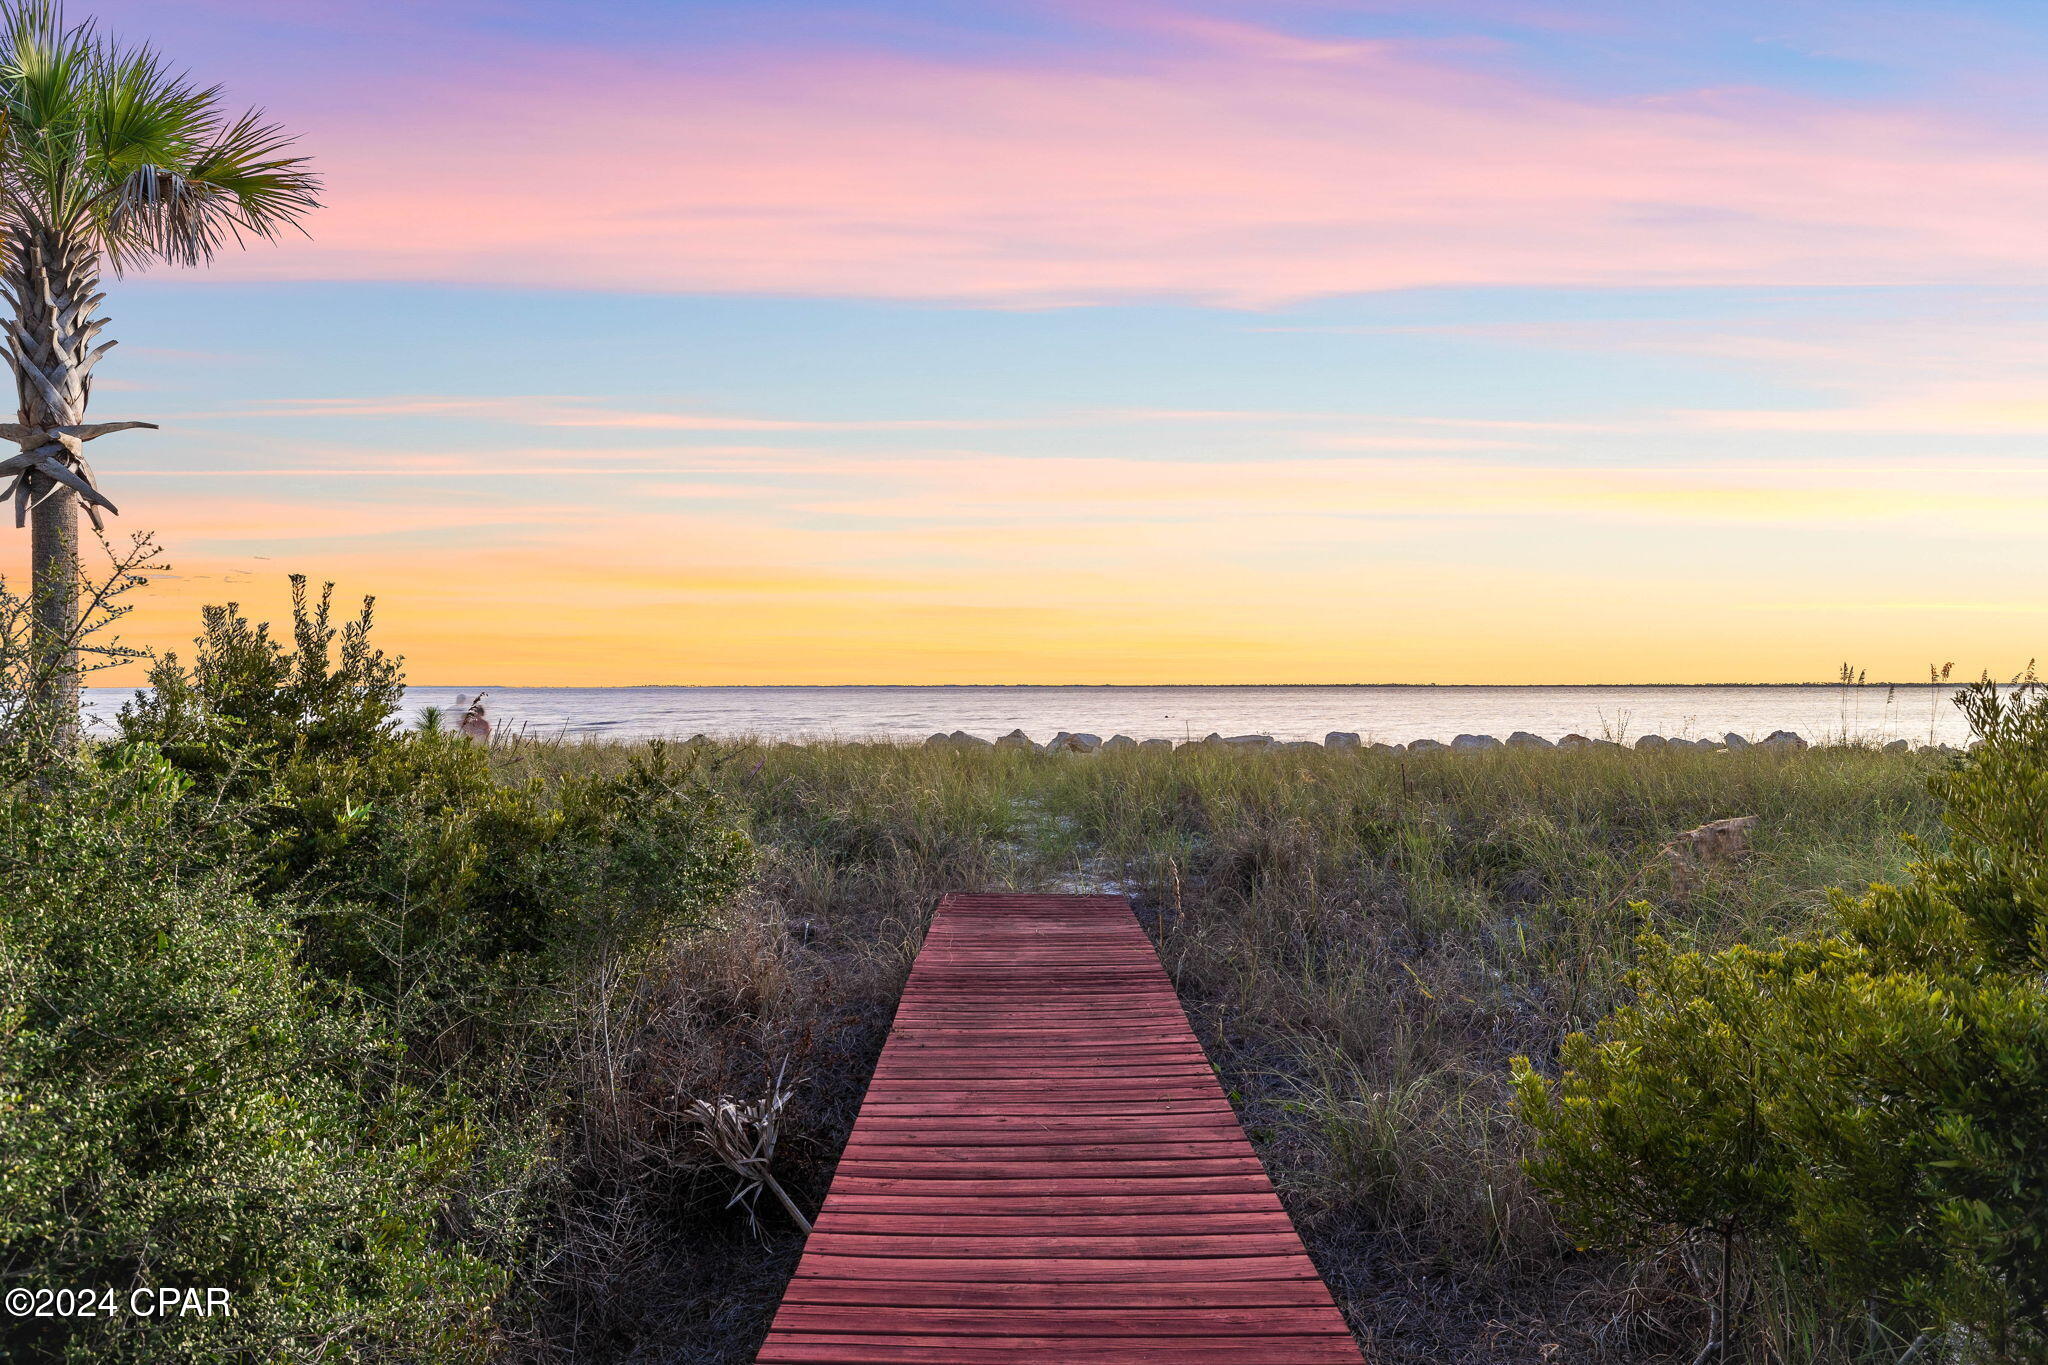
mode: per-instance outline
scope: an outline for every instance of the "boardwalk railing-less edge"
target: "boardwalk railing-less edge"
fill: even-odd
[[[1122,896],[949,895],[942,901],[899,1004],[891,1034],[803,1256],[758,1359],[766,1365],[833,1362],[975,1365],[1032,1361],[1360,1365],[1360,1354],[1228,1104],[1152,946]]]

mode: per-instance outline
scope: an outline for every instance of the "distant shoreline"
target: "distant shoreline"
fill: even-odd
[[[1857,683],[1821,682],[1632,683],[1628,682],[1486,683],[1086,683],[900,683],[878,684],[829,683],[601,684],[408,682],[408,688],[571,691],[726,690],[775,691],[816,690],[852,691],[919,690],[1130,690],[1383,690],[1547,690],[1570,689],[1689,690],[1776,689],[1840,690],[1909,689],[1956,691],[1969,685],[1970,679],[1939,683],[1874,681]]]

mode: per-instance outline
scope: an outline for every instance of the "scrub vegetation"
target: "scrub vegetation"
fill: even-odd
[[[2040,785],[2048,771],[2048,719],[2002,711],[2000,741],[1961,759],[1835,745],[1800,751],[1502,750],[1403,758],[1322,750],[1142,750],[1080,755],[874,744],[702,744],[730,804],[746,811],[765,866],[749,912],[781,996],[761,1001],[749,1035],[806,1036],[847,974],[869,986],[851,1006],[867,1010],[915,945],[917,918],[949,887],[1119,891],[1132,895],[1313,1253],[1375,1362],[2015,1361],[2039,1359],[2026,1289],[2040,1227],[2037,1130],[2043,1117],[2041,1007]],[[1881,908],[1936,895],[1990,855],[1949,835],[1943,812],[2000,843],[2012,872],[1974,901],[2012,906],[1978,1034],[1943,1035],[1927,995],[1983,975],[1946,919],[1948,976],[1905,987],[1886,975],[1939,917]],[[1772,1199],[1754,1202],[1753,1146],[1712,1147],[1700,1124],[1741,1125],[1744,1106],[1822,1097],[1843,1124],[1863,1121],[1853,1047],[1875,1048],[1910,1027],[1949,1082],[1872,1108],[1861,1167],[1829,1167],[1842,1132],[1783,1138],[1771,1155]],[[1753,980],[1720,980],[1775,953],[1852,957],[1873,994],[1839,1014],[1752,999]],[[533,745],[504,750],[504,761],[570,774],[629,763],[630,747]],[[834,1147],[846,1118],[843,1086],[810,1055],[798,1069],[833,1097],[786,1139],[807,1152]],[[1673,838],[1708,821],[1756,815],[1750,850],[1703,860]],[[1656,1068],[1683,1065],[1717,1106],[1691,1105]],[[798,1238],[774,1227],[768,1242],[778,1266],[793,1263]],[[1602,1123],[1641,1133],[1639,1151],[1618,1150]],[[1881,1168],[1888,1183],[1861,1205],[1850,1191]],[[758,1338],[743,1334],[712,1359],[745,1360]],[[1883,1013],[1897,991],[1921,1000],[1911,1018]],[[1715,1033],[1688,1011],[1739,1013]],[[1901,958],[1843,946],[1877,935]],[[1885,1250],[1844,1259],[1858,1239],[1882,1239]],[[1982,1160],[1948,1178],[1943,1163],[1972,1152]],[[1804,1047],[1839,1030],[1843,1053]],[[1766,1053],[1785,1071],[1774,1081],[1754,1071]],[[773,1282],[752,1322],[765,1329]]]
[[[948,888],[1120,891],[1132,896],[1310,1248],[1375,1362],[2011,1362],[2040,1360],[2043,887],[2048,713],[1977,694],[1984,745],[1960,758],[1835,746],[1796,751],[1513,750],[1404,756],[1322,750],[1133,750],[1085,755],[880,744],[480,745],[400,716],[401,668],[375,648],[369,605],[346,617],[300,582],[292,625],[275,634],[229,606],[209,611],[191,657],[164,657],[114,732],[67,751],[36,732],[36,652],[26,611],[0,612],[5,771],[0,773],[0,1275],[11,1285],[230,1285],[233,1319],[0,1321],[0,1354],[28,1360],[748,1361],[802,1244],[779,1201],[732,1207],[739,1185],[703,1139],[702,1113],[784,1092],[773,1171],[799,1210],[816,1211],[933,903]],[[1757,816],[1748,850],[1705,854],[1676,835],[1731,816]]]

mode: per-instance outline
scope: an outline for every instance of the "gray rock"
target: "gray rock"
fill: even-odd
[[[1089,733],[1074,733],[1066,737],[1066,751],[1085,754],[1097,752],[1102,746],[1103,742],[1100,737]]]
[[[1740,751],[1750,747],[1750,742],[1743,736],[1733,732],[1729,732],[1723,736],[1722,741],[1726,748],[1732,751]]]
[[[1433,739],[1424,738],[1409,742],[1405,751],[1410,754],[1449,751],[1449,746]]]
[[[1494,749],[1502,747],[1501,741],[1492,735],[1481,735],[1461,734],[1454,737],[1450,747],[1457,751],[1474,751]]]
[[[1402,755],[1409,751],[1409,746],[1379,742],[1375,742],[1367,746],[1367,751],[1375,754],[1388,755]]]
[[[1653,750],[1665,748],[1669,742],[1665,737],[1654,734],[1646,734],[1639,737],[1634,746],[1637,750]],[[1686,747],[1690,747],[1689,743],[1678,741]]]
[[[1172,750],[1174,745],[1172,740],[1164,738],[1149,738],[1139,742],[1138,748],[1148,750]]]
[[[1118,734],[1103,742],[1102,746],[1103,750],[1111,750],[1134,749],[1138,747],[1137,742],[1132,737],[1122,734]]]
[[[964,731],[955,731],[949,736],[950,740],[955,746],[965,748],[993,748],[993,742]]]
[[[1022,729],[1015,729],[994,742],[997,748],[1013,748],[1034,751],[1039,747]]]
[[[1256,734],[1254,735],[1244,735],[1222,738],[1221,743],[1233,747],[1262,750],[1275,747],[1275,741],[1271,735]]]
[[[1512,733],[1506,741],[1507,747],[1539,749],[1552,749],[1556,747],[1552,742],[1545,738],[1526,731],[1519,730]]]
[[[1594,742],[1589,737],[1576,733],[1570,733],[1558,740],[1558,749],[1581,749],[1591,747]]]
[[[1902,739],[1889,742],[1882,747],[1882,752],[1892,754],[1903,754],[1911,751],[1911,743]]]
[[[924,744],[928,747],[943,747],[950,746],[952,742],[951,736],[945,733],[935,733],[927,738]]]
[[[1277,747],[1287,750],[1294,750],[1311,749],[1320,750],[1324,747],[1314,740],[1300,740],[1281,743]]]
[[[1332,750],[1359,750],[1362,746],[1361,736],[1355,732],[1333,732],[1327,733],[1323,746]]]
[[[1760,742],[1760,746],[1794,751],[1803,750],[1808,747],[1808,742],[1794,732],[1781,730],[1775,731]]]

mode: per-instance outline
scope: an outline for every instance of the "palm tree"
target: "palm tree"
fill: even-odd
[[[19,422],[0,425],[0,438],[17,442],[21,452],[0,462],[0,478],[10,475],[16,525],[32,520],[31,561],[37,632],[53,658],[45,697],[54,726],[66,737],[75,733],[78,702],[79,565],[78,521],[81,505],[98,531],[115,506],[99,488],[81,447],[102,435],[154,423],[85,421],[94,367],[114,341],[95,342],[108,320],[97,316],[101,273],[159,262],[189,266],[205,265],[222,246],[275,237],[317,206],[318,181],[304,159],[282,155],[291,139],[256,111],[230,114],[217,87],[198,87],[149,48],[117,44],[88,23],[70,24],[58,0],[0,0],[0,293],[13,317],[0,320],[19,394]]]

